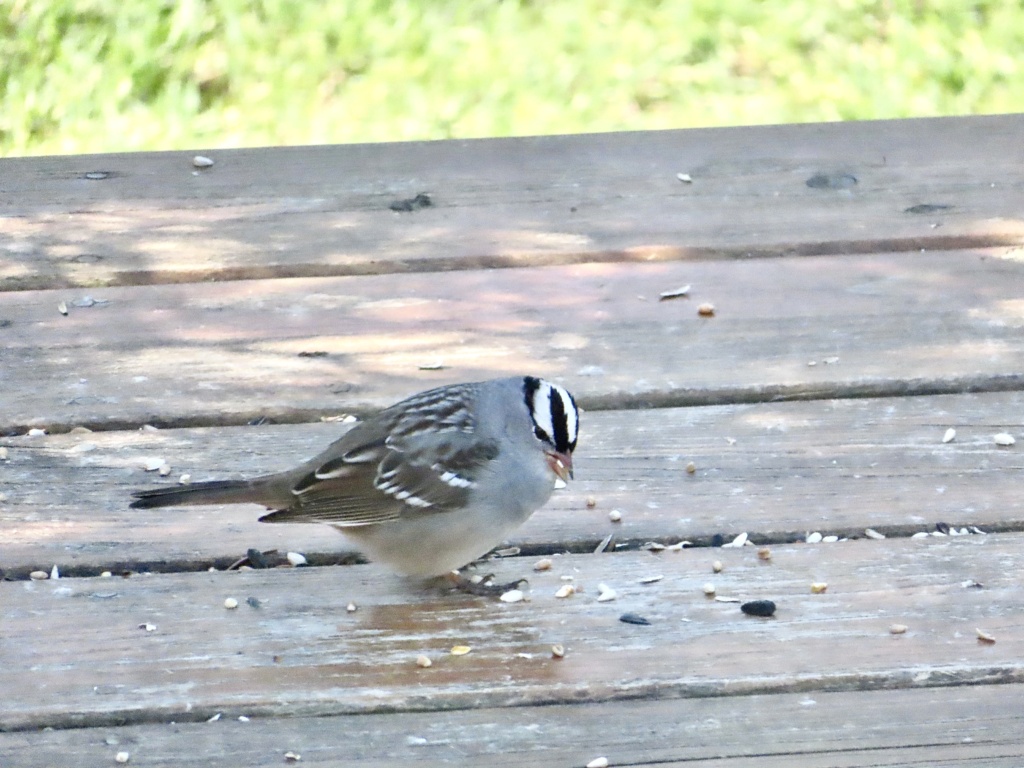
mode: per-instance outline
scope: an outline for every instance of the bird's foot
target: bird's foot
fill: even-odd
[[[482,576],[468,577],[458,571],[452,571],[447,577],[450,583],[458,590],[473,595],[487,597],[498,597],[516,588],[528,580],[523,577],[510,582],[498,584],[493,582],[493,573]]]

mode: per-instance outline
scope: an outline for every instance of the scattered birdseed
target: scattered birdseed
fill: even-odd
[[[885,535],[871,528],[867,528],[864,532],[866,537],[870,539],[877,540],[882,540],[886,538]]]
[[[535,571],[547,571],[551,569],[553,562],[550,558],[544,558],[539,560],[534,564],[533,569]]]
[[[558,659],[564,658],[565,654],[565,647],[561,644],[554,644],[551,649],[551,653],[553,658]]]
[[[57,565],[54,563],[50,572],[50,580],[56,580],[60,578],[60,573]]]
[[[450,654],[454,656],[462,656],[467,654],[471,652],[471,647],[463,645],[455,645],[450,650]]]
[[[693,475],[696,471],[696,467],[694,462],[691,461],[687,463],[686,468],[686,473]]]
[[[634,613],[624,613],[619,618],[619,622],[637,625],[650,625],[651,622],[642,616]]]
[[[930,536],[929,532],[921,531],[922,532],[917,532],[913,534],[910,538],[914,539],[927,538]]]
[[[767,600],[754,600],[741,605],[741,611],[747,615],[763,617],[769,617],[773,616],[776,610],[776,605],[773,601]]]
[[[428,656],[424,655],[419,655],[416,660],[417,666],[424,668],[428,668],[432,666],[432,661]]]
[[[738,535],[729,543],[721,544],[722,548],[742,548],[746,543],[749,535],[745,532]]]
[[[110,571],[103,571],[100,575],[101,578],[112,578],[112,572]]]
[[[585,501],[587,508],[593,508],[597,506],[597,501],[596,497],[592,496],[588,496]]]
[[[620,522],[622,518],[621,511],[614,509],[609,512],[608,516],[610,521],[614,523]]]
[[[615,600],[617,597],[617,593],[615,590],[604,584],[598,584],[598,593],[597,602],[607,602]]]
[[[655,575],[653,576],[649,576],[639,579],[639,584],[650,584],[655,583],[660,581],[664,578],[663,575]]]
[[[956,436],[956,431],[954,428],[950,428],[945,431],[942,439],[942,443],[948,443],[954,440]]]
[[[766,561],[770,561],[772,558],[772,553],[769,547],[763,547],[758,549],[758,556],[760,560]]]
[[[688,184],[694,182],[690,174],[681,172],[676,174],[676,177],[680,182]]]
[[[212,723],[220,720],[222,716],[222,713],[218,712],[206,720],[207,723]]]
[[[241,722],[245,723],[250,722],[250,718],[248,716],[242,715],[238,717],[238,721]]]
[[[159,475],[165,477],[169,475],[172,470],[169,464],[164,464],[159,467],[158,471]]]
[[[191,483],[191,475],[188,473],[183,473],[178,479],[178,484],[186,485]]]
[[[901,635],[906,633],[908,629],[907,625],[901,624],[892,624],[889,628],[890,634],[897,635]]]
[[[715,312],[715,308],[713,304],[709,303],[702,303],[698,308],[698,315],[704,317],[709,317],[714,316]]]
[[[665,291],[659,294],[659,301],[663,301],[683,297],[687,297],[691,288],[692,287],[688,284],[679,288]]]
[[[143,459],[142,467],[147,472],[160,470],[166,463],[163,458],[155,457],[150,457]]]
[[[238,608],[238,602],[236,598],[229,597],[224,600],[224,608],[231,610]]]
[[[996,433],[994,437],[995,445],[1000,446],[1007,447],[1015,444],[1015,440],[1013,436],[1006,432]]]
[[[68,308],[66,302],[62,301],[59,302],[57,307],[60,314],[66,316],[68,315]]]
[[[29,576],[31,580],[45,580],[49,578],[49,573],[45,571],[40,570],[36,570],[31,572]]]
[[[46,435],[47,433],[45,429],[37,428],[32,428],[28,430],[27,435],[30,437],[41,437]]]
[[[524,593],[518,589],[512,589],[502,594],[499,599],[503,602],[508,603],[515,603],[522,602],[525,598]]]
[[[196,155],[192,161],[193,166],[197,168],[208,168],[214,165],[214,161],[208,157],[200,155]]]
[[[353,613],[357,611],[357,607],[355,603],[349,602],[346,607],[346,611],[349,613]]]
[[[716,591],[715,585],[711,583],[706,583],[703,587],[703,593],[707,596],[711,596],[715,595]]]
[[[814,594],[821,594],[826,592],[828,586],[827,583],[821,582],[815,582],[810,585],[811,593]]]
[[[308,564],[305,556],[300,553],[294,552],[286,552],[286,558],[291,565],[296,567]]]
[[[712,569],[714,573],[721,573],[724,567],[721,561],[717,560],[712,563]]]
[[[609,764],[608,758],[602,756],[592,760],[587,764],[586,768],[608,768]]]
[[[604,552],[608,547],[612,541],[614,534],[609,534],[598,544],[594,551],[594,554],[599,554]]]
[[[126,751],[121,751],[115,754],[115,762],[121,764],[127,764],[130,760],[130,753]]]
[[[821,538],[822,543],[834,543],[839,541],[839,537],[836,535],[828,535]]]
[[[301,761],[301,754],[290,751],[284,754],[284,758],[286,762],[297,762]]]
[[[151,632],[155,631],[157,627],[153,624],[148,622],[144,622],[146,623],[139,624],[137,628],[142,629],[147,632]]]
[[[823,538],[822,534],[819,532],[812,532],[807,535],[805,539],[806,543],[811,544],[815,544],[821,542]]]
[[[992,644],[996,642],[996,638],[989,633],[977,627],[976,629],[978,640],[984,643]]]
[[[573,584],[563,584],[555,593],[555,598],[566,598],[571,596],[576,593],[577,590]]]

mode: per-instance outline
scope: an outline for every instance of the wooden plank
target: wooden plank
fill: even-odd
[[[588,413],[583,418],[576,479],[511,537],[511,543],[532,551],[587,550],[609,533],[635,546],[652,539],[708,541],[716,532],[730,537],[744,530],[759,540],[786,540],[810,530],[857,536],[867,526],[904,536],[942,521],[959,527],[974,524],[987,530],[1024,529],[1024,502],[1018,489],[1024,458],[1019,448],[996,447],[992,435],[1006,429],[1024,440],[1024,392],[912,398],[862,399]],[[313,455],[347,429],[338,423],[234,428],[121,432],[4,439],[9,458],[0,468],[6,502],[0,505],[0,566],[15,574],[58,564],[65,572],[96,574],[103,570],[224,567],[251,547],[300,551],[332,563],[349,551],[342,536],[324,525],[259,525],[257,506],[200,507],[143,511],[127,509],[131,491],[190,473],[195,480],[282,470]],[[160,457],[173,468],[172,478],[159,479],[141,469],[147,457]],[[611,524],[607,515],[610,508],[622,509],[622,522]],[[958,430],[953,443],[940,442],[948,427]],[[684,469],[691,460],[697,470],[692,477]],[[596,498],[596,509],[586,509],[587,497]]]
[[[790,768],[875,768],[901,766],[1016,768],[1023,762],[1024,687],[1018,684],[934,689],[780,694],[688,700],[644,700],[587,704],[313,718],[268,719],[245,723],[226,717],[213,723],[184,723],[0,734],[0,764],[14,768],[72,764],[81,768],[109,768],[117,751],[129,751],[132,766],[253,766],[280,766],[287,751],[299,753],[302,766],[406,766],[411,765],[582,766],[597,756],[608,756],[611,766],[786,766]]]
[[[438,710],[644,698],[681,698],[1024,682],[1024,614],[1019,610],[1024,566],[1024,536],[1017,534],[921,540],[860,541],[821,546],[801,544],[774,547],[771,562],[760,559],[756,549],[561,556],[549,572],[530,573],[530,603],[508,604],[411,585],[372,566],[152,575],[121,579],[72,579],[0,583],[0,613],[5,641],[0,648],[0,730],[204,720],[218,713],[258,717]],[[713,556],[721,557],[726,570],[713,577],[720,595],[774,599],[780,607],[774,620],[742,616],[737,605],[709,600],[702,592]],[[523,575],[531,562],[518,557],[493,565],[499,580]],[[585,592],[564,600],[553,595],[566,574]],[[614,602],[597,602],[598,582],[619,591]],[[649,619],[648,627],[622,623],[618,617],[628,611]],[[983,645],[975,635],[977,626],[995,635],[997,643]],[[468,656],[450,656],[448,650],[459,643],[472,647]],[[567,648],[564,660],[550,657],[554,642]],[[828,582],[826,594],[810,594],[813,581]],[[896,621],[910,628],[896,637],[887,630]],[[422,653],[435,663],[425,670],[414,661]],[[639,578],[661,574],[662,581],[640,585]],[[237,610],[222,607],[226,597],[239,599]],[[978,580],[984,589],[964,588],[966,580]]]
[[[1024,205],[1024,116],[1010,115],[890,121],[418,143],[216,151],[214,167],[197,172],[184,152],[0,160],[0,226],[6,238],[0,253],[0,284],[8,289],[106,285],[278,276],[301,276],[609,260],[687,259],[1020,245],[1024,235],[1019,213]],[[406,214],[392,212],[390,203],[429,191],[434,206]],[[692,175],[691,185],[677,180],[680,171]]]
[[[744,530],[761,541],[785,541],[812,529],[858,536],[866,525],[904,536],[942,522],[993,529],[1024,529],[1024,505],[1018,483],[1024,460],[1020,450],[997,447],[991,436],[1005,429],[1024,437],[1024,392],[765,403],[726,407],[587,413],[584,420],[576,480],[514,534],[510,543],[531,551],[588,550],[609,534],[634,547],[650,540],[706,542],[717,533],[731,537]],[[339,423],[256,427],[122,432],[7,438],[8,461],[2,465],[0,519],[1,565],[13,573],[58,565],[69,572],[96,573],[104,569],[192,568],[234,561],[250,547],[300,551],[327,563],[351,555],[342,537],[325,525],[268,525],[255,522],[262,508],[252,506],[202,507],[143,511],[127,509],[131,490],[189,473],[195,479],[242,476],[284,469],[313,455],[347,428]],[[146,458],[159,457],[172,467],[172,477],[163,480],[141,470]],[[613,507],[623,511],[623,522],[611,523],[606,515]],[[949,426],[958,430],[954,442],[940,442]],[[690,477],[684,469],[691,460],[697,471]],[[589,496],[598,501],[595,509],[586,509]]]
[[[1024,387],[1024,316],[1018,287],[1024,283],[1024,261],[968,252],[684,264],[583,265],[537,269],[378,276],[120,288],[89,293],[108,304],[77,308],[85,294],[51,291],[0,294],[0,318],[6,346],[0,380],[4,395],[0,430],[23,431],[26,426],[136,427],[147,422],[173,426],[244,423],[258,417],[282,421],[308,420],[318,414],[381,407],[432,384],[528,372],[555,377],[573,390],[586,408],[697,404],[790,398],[906,394]],[[658,302],[659,292],[691,283],[693,298]],[[718,308],[714,318],[698,318],[696,305],[709,300]],[[440,371],[418,370],[439,361],[448,367]],[[70,307],[66,318],[56,311],[61,300]]]

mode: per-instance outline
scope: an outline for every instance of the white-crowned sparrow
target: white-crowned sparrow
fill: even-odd
[[[245,480],[212,481],[136,492],[131,507],[142,508],[200,504],[257,503],[274,510],[259,519],[266,522],[324,522],[341,530],[372,558],[403,574],[425,578],[445,574],[487,553],[548,500],[557,480],[572,477],[572,454],[577,444],[578,412],[573,396],[560,386],[529,376],[443,386],[412,396],[359,423],[319,455],[293,470]]]

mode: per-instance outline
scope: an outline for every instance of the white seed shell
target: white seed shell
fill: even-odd
[[[127,764],[130,760],[130,753],[126,751],[121,751],[115,754],[115,762],[121,764]]]
[[[908,629],[907,625],[901,624],[894,624],[889,627],[889,631],[891,634],[898,635],[905,634]]]
[[[1013,436],[1005,432],[995,434],[994,441],[997,446],[1002,446],[1007,447],[1015,444],[1015,440]]]
[[[200,155],[198,155],[193,158],[192,163],[194,167],[199,168],[206,168],[210,167],[214,165],[214,161],[208,157]]]
[[[538,561],[533,565],[533,570],[538,572],[550,570],[554,562],[549,558],[544,558]]]
[[[499,599],[503,602],[508,603],[515,603],[522,602],[525,598],[524,593],[518,589],[513,589],[502,594]]]
[[[224,600],[224,608],[230,610],[236,609],[238,606],[238,600],[232,597],[229,597]]]
[[[307,564],[307,559],[301,553],[293,552],[286,552],[286,558],[292,566],[301,566]]]
[[[716,589],[714,584],[710,583],[706,583],[703,587],[703,593],[708,596],[712,596],[716,593]]]
[[[428,656],[424,655],[419,655],[416,660],[417,666],[424,668],[428,668],[432,666],[432,661]]]
[[[821,542],[823,538],[822,534],[819,532],[812,532],[806,536],[805,543],[811,544],[815,544]]]
[[[592,760],[587,764],[586,768],[608,768],[609,764],[608,758],[602,756]]]
[[[979,628],[976,628],[977,637],[980,641],[991,644],[996,642],[996,638],[989,633]]]
[[[951,442],[955,439],[956,435],[956,431],[954,428],[950,428],[945,431],[942,440],[943,444]]]
[[[616,509],[614,509],[609,512],[608,516],[610,521],[614,523],[620,522],[622,518],[622,515],[620,511]]]
[[[865,531],[865,536],[870,539],[877,540],[882,540],[886,538],[885,535],[871,528],[867,528]]]
[[[566,598],[576,594],[576,587],[572,584],[563,584],[555,593],[555,598]]]

